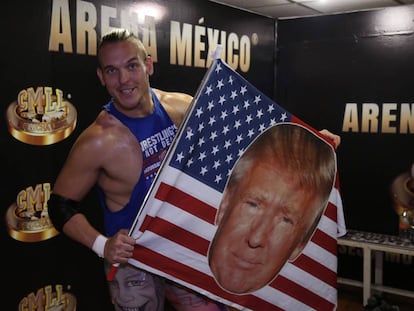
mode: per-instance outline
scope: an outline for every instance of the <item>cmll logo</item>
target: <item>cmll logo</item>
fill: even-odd
[[[70,293],[63,292],[63,285],[55,285],[55,292],[52,291],[53,289],[51,285],[49,285],[37,290],[36,294],[32,292],[21,300],[19,304],[18,310],[21,311],[43,310],[48,311],[76,311],[76,300],[75,296]]]
[[[50,199],[51,187],[50,183],[45,183],[43,184],[37,184],[34,189],[30,187],[20,191],[17,196],[16,202],[9,207],[6,214],[6,219],[9,235],[17,240],[25,242],[36,242],[45,240],[55,236],[59,233],[52,224],[48,214],[47,201]]]
[[[61,141],[70,135],[73,131],[76,125],[77,117],[77,112],[74,106],[67,100],[63,98],[63,92],[59,89],[55,89],[55,95],[52,87],[37,87],[36,90],[32,87],[19,91],[17,100],[11,103],[8,108],[6,114],[9,132],[12,136],[21,141],[28,144],[39,145],[49,145]]]

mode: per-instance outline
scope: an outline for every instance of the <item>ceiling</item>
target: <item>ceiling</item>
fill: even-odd
[[[306,16],[312,16],[317,15],[330,14],[381,8],[395,6],[400,6],[414,4],[414,0],[217,0],[219,1],[213,0],[212,1],[238,8],[243,9],[262,15],[275,18],[288,18]]]

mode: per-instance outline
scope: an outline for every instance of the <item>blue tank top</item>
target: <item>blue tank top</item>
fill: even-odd
[[[104,225],[107,236],[112,236],[121,229],[130,229],[142,203],[166,154],[167,150],[176,134],[177,128],[172,121],[158,99],[154,92],[151,90],[152,97],[154,104],[154,111],[151,115],[140,118],[131,118],[123,114],[116,109],[112,100],[107,104],[103,108],[122,122],[126,126],[130,129],[140,143],[143,156],[143,168],[139,180],[135,186],[128,203],[120,210],[116,212],[110,211],[106,205],[105,194],[99,186],[97,188],[100,203],[104,211]]]

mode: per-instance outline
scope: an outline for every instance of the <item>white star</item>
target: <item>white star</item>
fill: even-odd
[[[205,143],[204,137],[200,137],[200,138],[197,145],[200,147]]]
[[[264,124],[260,124],[259,129],[260,132],[262,133],[266,128]]]
[[[200,175],[203,175],[204,176],[208,171],[206,166],[205,166],[201,168]]]
[[[215,117],[216,116],[213,116],[209,118],[209,120],[208,124],[211,126],[216,122]]]
[[[216,131],[213,131],[212,133],[211,131],[210,140],[214,141],[218,136]]]
[[[260,119],[263,115],[263,113],[261,109],[260,108],[257,112],[257,113],[256,117]]]
[[[261,101],[261,97],[262,96],[259,95],[255,96],[255,100],[253,101],[257,104]]]
[[[246,86],[242,86],[240,92],[243,96],[246,91],[247,93],[247,87]]]
[[[233,106],[233,110],[232,112],[235,116],[239,111],[239,107],[236,105],[237,106]]]
[[[236,141],[239,145],[243,139],[241,134],[239,135],[237,135]]]
[[[191,157],[187,162],[186,165],[188,167],[190,167],[193,163],[193,161]]]
[[[201,106],[200,109],[199,107],[196,111],[196,114],[195,114],[199,119],[200,117],[203,113]]]
[[[215,68],[216,73],[218,73],[222,70],[221,65],[222,64],[217,64],[216,69]]]
[[[206,158],[206,156],[205,152],[201,152],[198,158],[201,162]]]
[[[231,147],[231,143],[230,140],[229,140],[225,141],[225,143],[224,148],[227,149]]]
[[[230,131],[228,126],[227,125],[223,127],[222,133],[225,135]]]
[[[222,79],[217,81],[217,86],[216,86],[220,91],[223,86],[224,86],[223,81]]]
[[[238,129],[241,125],[241,124],[240,120],[236,120],[234,126],[234,128]]]
[[[220,175],[216,175],[215,180],[216,183],[218,184],[222,179],[221,174]]]
[[[287,120],[287,115],[284,111],[284,113],[282,113],[282,115],[280,119],[283,123],[285,120],[286,118]]]
[[[217,145],[213,147],[211,153],[215,155],[216,155],[219,150],[218,146]]]
[[[226,103],[225,95],[222,95],[221,97],[220,95],[219,102],[222,106],[225,101]]]
[[[194,136],[194,135],[191,128],[188,128],[187,130],[186,139],[191,140],[192,136]]]
[[[176,161],[180,163],[181,163],[181,162],[184,157],[183,153],[181,152],[178,154],[177,155]]]
[[[233,91],[232,91],[230,96],[232,99],[233,100],[238,96],[237,93],[237,91],[235,90]]]
[[[201,132],[204,128],[204,123],[203,122],[199,124],[198,128],[198,132]]]
[[[247,110],[250,106],[249,100],[245,100],[244,103],[244,108]]]
[[[243,155],[244,151],[243,147],[242,149],[239,149],[238,154],[238,158],[239,158]]]
[[[232,154],[230,154],[226,156],[226,158],[225,162],[227,162],[229,164],[233,159],[233,158]]]
[[[253,136],[254,136],[254,130],[253,129],[249,129],[247,136],[250,138]]]
[[[191,154],[194,150],[194,145],[191,145],[189,149],[189,154]]]
[[[246,116],[246,123],[250,124],[250,123],[253,119],[251,115],[250,114]]]
[[[211,100],[208,104],[207,110],[208,109],[210,112],[214,107],[214,102],[212,101]]]
[[[220,162],[220,160],[218,160],[214,161],[214,163],[213,168],[217,170],[221,165]]]
[[[231,84],[233,84],[233,77],[231,76],[229,76],[229,84],[233,85]]]
[[[225,120],[228,115],[226,110],[223,110],[221,113],[220,119],[221,118],[223,120]]]
[[[205,93],[206,95],[207,93],[208,97],[213,90],[211,85],[207,86]]]
[[[270,125],[273,126],[278,123],[276,121],[273,117],[270,121]]]
[[[268,107],[268,110],[266,110],[270,113],[272,113],[275,109],[274,105],[272,104],[271,103]]]

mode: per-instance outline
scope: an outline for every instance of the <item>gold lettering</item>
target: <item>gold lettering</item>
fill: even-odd
[[[192,24],[183,23],[183,30],[181,34],[180,26],[179,22],[171,21],[170,27],[171,25],[170,52],[170,64],[175,64],[182,65],[191,66],[192,58]]]
[[[82,54],[86,54],[86,45],[88,48],[88,55],[96,55],[97,43],[97,36],[96,32],[97,16],[96,9],[93,3],[78,0],[76,6],[77,10],[76,14],[77,36],[77,53]]]
[[[51,27],[49,41],[49,51],[53,51],[58,52],[61,44],[64,52],[69,53],[73,53],[72,42],[69,7],[68,0],[53,0],[52,4],[51,23]]]

